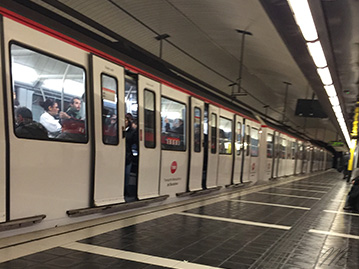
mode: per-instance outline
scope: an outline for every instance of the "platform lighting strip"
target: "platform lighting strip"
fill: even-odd
[[[320,42],[310,8],[307,0],[287,0],[292,11],[294,15],[295,20],[299,27],[306,42],[307,47],[309,52],[312,57],[317,69],[318,74],[320,77],[327,94],[333,110],[343,133],[348,146],[351,147],[350,137],[340,104],[337,94],[327,63],[323,49]]]

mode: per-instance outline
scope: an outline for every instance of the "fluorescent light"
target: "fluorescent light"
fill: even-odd
[[[341,108],[340,106],[333,106],[332,108],[335,113],[342,113]]]
[[[321,79],[323,84],[325,85],[329,85],[333,83],[330,72],[328,67],[324,67],[326,68],[318,68],[317,71]]]
[[[310,9],[307,0],[288,0],[288,2],[291,8],[295,18],[296,22],[300,28],[301,31],[303,36],[306,41],[313,41],[318,39],[318,35],[316,29]]]
[[[328,65],[321,45],[320,41],[315,41],[317,42],[309,42],[307,43],[308,49],[313,59],[315,64],[318,68],[322,68]]]
[[[339,100],[337,96],[333,97],[330,97],[329,99],[330,101],[332,106],[339,106],[340,105]]]
[[[336,90],[334,86],[335,85],[330,85],[328,86],[324,86],[325,89],[327,94],[329,97],[333,97],[337,95]]]
[[[38,79],[38,75],[35,69],[32,68],[27,66],[16,63],[13,63],[12,66],[12,70],[13,80],[17,82],[20,82],[33,85]]]

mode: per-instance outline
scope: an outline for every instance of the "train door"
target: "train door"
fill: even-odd
[[[278,178],[279,170],[280,151],[280,146],[281,140],[280,135],[278,132],[274,132],[274,136],[273,134],[274,140],[274,152],[272,170],[272,178]]]
[[[3,78],[3,72],[0,72],[0,93],[1,91],[0,98],[0,222],[4,222],[6,219],[6,169],[7,171],[6,164],[6,140],[5,129],[6,131],[5,124],[5,107],[3,106],[4,102],[3,97],[5,92],[10,93],[3,88],[3,82],[2,84]],[[0,43],[0,70],[3,70],[4,67],[2,66],[3,60],[1,56],[2,46],[3,44]],[[0,35],[2,35],[2,30],[0,26]]]
[[[161,100],[161,145],[162,153],[161,151],[160,194],[166,194],[173,195],[177,193],[182,193],[187,191],[188,151],[188,133],[187,122],[188,118],[187,114],[188,104],[188,95],[173,89],[168,86],[161,84],[161,91],[162,95]]]
[[[274,159],[274,135],[273,131],[268,128],[264,128],[266,129],[265,137],[262,138],[262,141],[265,141],[265,147],[261,145],[261,151],[264,147],[263,151],[265,150],[264,154],[260,155],[262,161],[262,155],[265,161],[262,169],[264,170],[264,180],[266,180],[272,177],[273,177],[273,171],[272,171]]]
[[[189,190],[194,191],[202,189],[203,162],[204,157],[203,142],[204,141],[203,124],[204,102],[196,98],[192,97],[190,99],[190,106],[191,110],[190,117],[190,122],[191,128],[189,128],[191,132],[190,137],[190,143],[189,158],[190,162],[189,167]]]
[[[258,124],[254,122],[251,123],[250,138],[250,181],[254,182],[258,180],[259,158],[259,143],[261,134],[260,129],[260,124]]]
[[[233,150],[233,118],[234,114],[228,111],[222,109],[220,110],[219,125],[219,154],[218,177],[218,185],[221,186],[230,185],[232,180]]]
[[[85,51],[21,24],[4,18],[5,63],[7,86],[9,125],[8,131],[10,148],[9,195],[10,220],[37,215],[45,214],[46,218],[41,225],[54,225],[67,219],[66,211],[73,208],[82,208],[90,206],[89,191],[91,187],[91,145],[88,141],[91,121],[87,110],[89,97],[87,89],[88,83],[88,55]],[[22,117],[14,117],[15,106],[21,109]],[[29,128],[28,123],[37,131],[30,134],[23,129]],[[55,117],[61,116],[61,124]],[[12,98],[16,94],[17,102]]]
[[[287,151],[286,153],[287,147],[287,140],[283,137],[282,139],[281,137],[280,152],[279,168],[278,171],[278,177],[283,177],[285,175],[286,159]]]
[[[139,140],[139,149],[138,162],[139,166],[138,173],[138,198],[143,199],[158,196],[159,192],[160,166],[160,161],[161,151],[160,147],[161,143],[160,136],[161,135],[160,130],[161,123],[160,112],[161,99],[160,92],[160,84],[143,76],[139,76],[138,88],[139,90],[138,98]]]
[[[287,160],[286,171],[285,175],[288,176],[289,176],[293,175],[295,166],[295,150],[296,144],[294,139],[290,138],[288,139],[287,156]]]
[[[308,168],[308,163],[309,153],[309,149],[308,145],[307,145],[303,143],[303,158],[301,172],[304,174],[308,172],[307,170]]]
[[[92,72],[93,80],[94,102],[95,142],[95,158],[94,181],[94,202],[96,206],[124,202],[124,188],[125,150],[126,142],[123,135],[124,125],[124,103],[123,99],[124,85],[124,68],[94,55],[92,55]]]
[[[250,138],[251,129],[249,120],[245,120],[244,125],[245,125],[244,134],[244,151],[243,158],[244,158],[242,166],[243,171],[241,180],[243,181],[241,182],[247,182],[249,181],[250,169],[250,148],[251,136]]]
[[[297,150],[296,154],[295,171],[295,175],[300,174],[301,172],[302,163],[303,159],[303,145],[301,141],[297,141]]]
[[[243,131],[242,129],[243,119],[240,115],[235,115],[235,132],[234,141],[235,147],[234,158],[233,179],[233,184],[237,184],[241,182],[242,159],[243,157],[243,140],[242,142],[243,137],[242,133]]]
[[[217,185],[218,166],[219,162],[219,144],[218,140],[219,134],[219,130],[218,125],[220,112],[219,108],[209,104],[208,111],[208,127],[209,125],[208,132],[208,160],[207,164],[206,183],[206,187],[209,188],[216,187]]]

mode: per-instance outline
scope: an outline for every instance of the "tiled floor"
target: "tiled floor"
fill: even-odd
[[[33,250],[29,255],[29,247],[24,243],[9,247],[9,253],[16,253],[16,248],[28,250],[22,255],[12,255],[17,258],[10,260],[1,256],[8,252],[5,246],[0,251],[0,268],[237,268],[359,268],[359,214],[342,210],[345,198],[350,186],[343,181],[340,174],[332,171],[302,178],[295,177],[268,182],[268,185],[253,186],[228,193],[223,193],[212,199],[176,207],[172,206],[147,216],[122,219],[94,227],[85,228],[78,232],[69,232],[57,237],[40,240],[31,243],[34,248],[38,246],[39,251]]]

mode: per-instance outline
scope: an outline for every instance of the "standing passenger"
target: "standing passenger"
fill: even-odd
[[[130,175],[131,170],[134,157],[133,155],[132,148],[136,143],[136,130],[133,129],[132,124],[133,116],[129,113],[128,112],[125,116],[126,146],[126,156],[125,177],[125,196],[129,196],[130,195],[129,191],[129,187]]]

